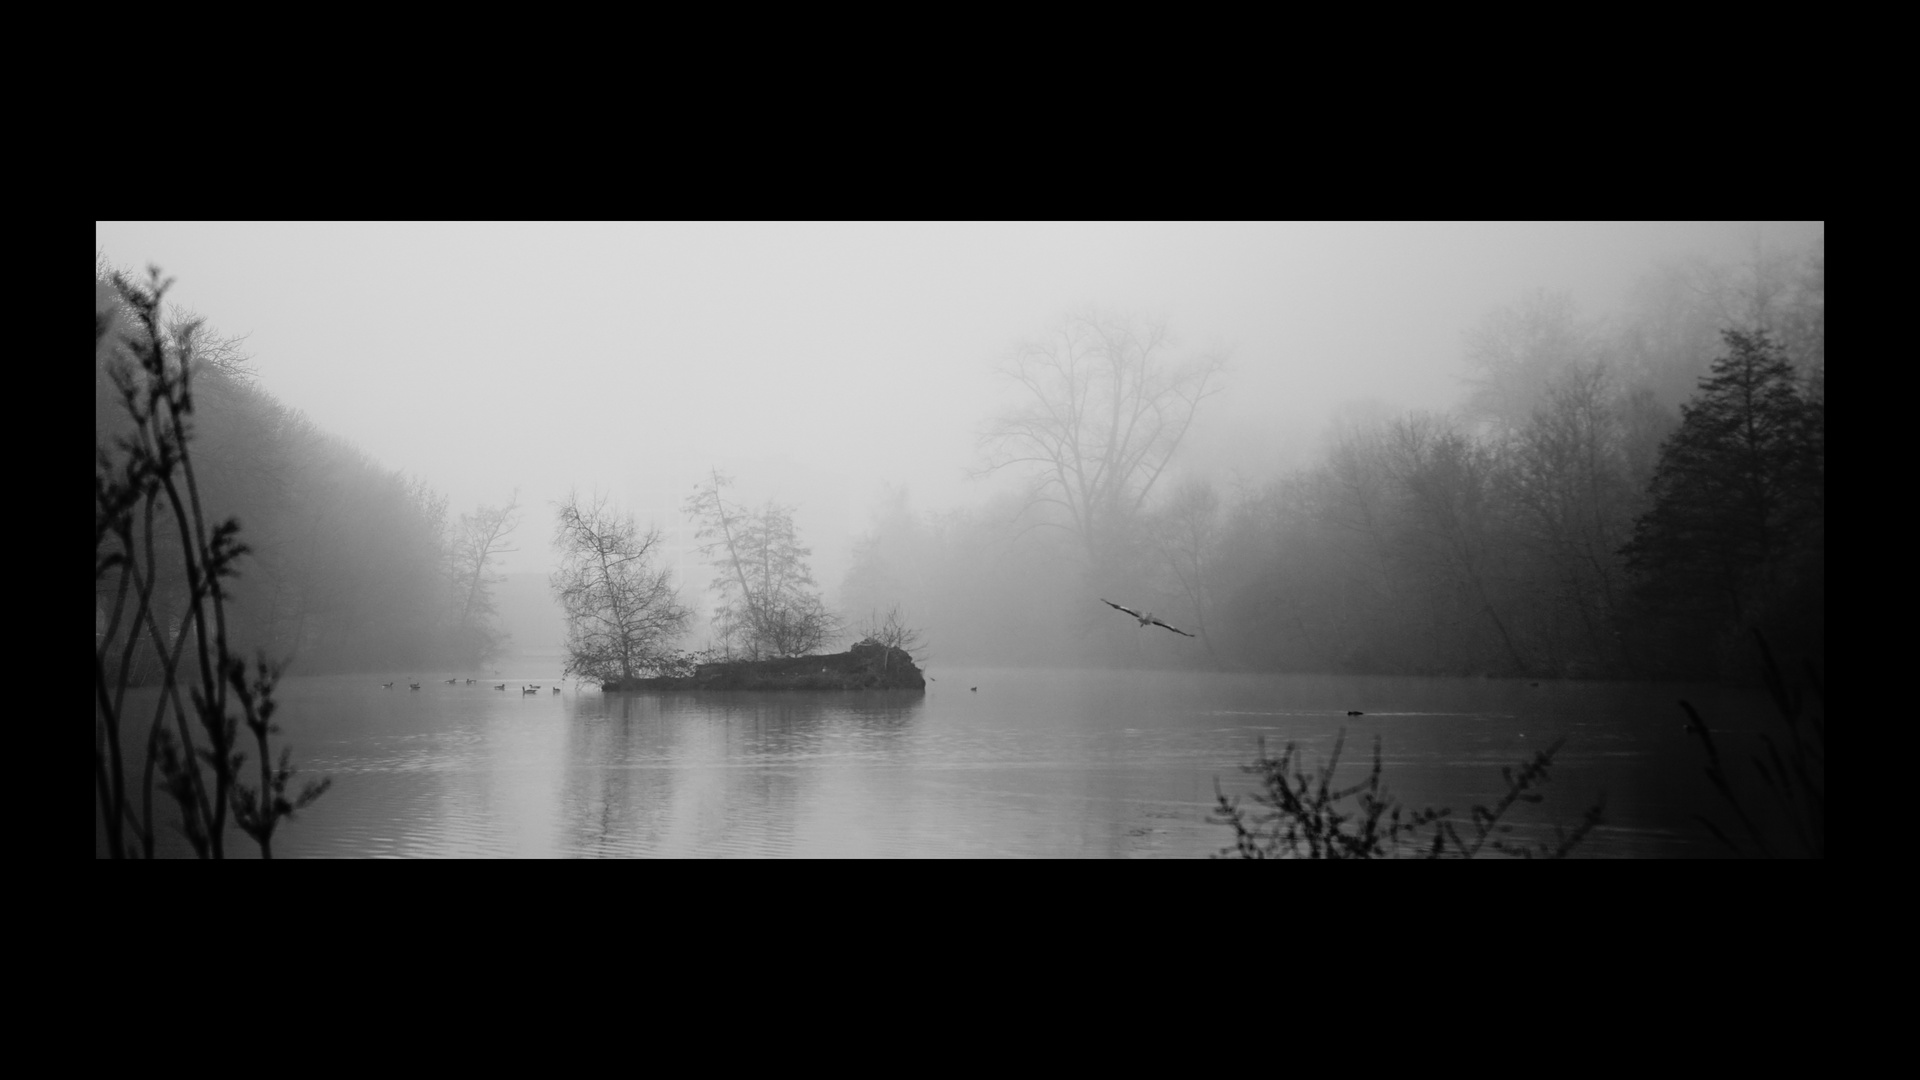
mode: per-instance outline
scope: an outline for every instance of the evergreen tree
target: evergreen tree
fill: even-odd
[[[1700,673],[1719,666],[1720,657],[1746,653],[1745,627],[1758,627],[1798,651],[1818,656],[1823,650],[1824,397],[1804,383],[1767,334],[1724,331],[1727,352],[1701,381],[1696,397],[1682,408],[1682,426],[1664,443],[1650,490],[1653,506],[1639,520],[1623,552],[1637,577],[1643,610],[1658,627],[1656,668]]]

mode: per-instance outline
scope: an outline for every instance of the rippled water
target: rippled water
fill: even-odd
[[[385,676],[304,677],[282,683],[280,722],[302,777],[332,776],[334,788],[275,838],[277,857],[872,856],[1202,857],[1230,843],[1230,829],[1209,820],[1216,780],[1231,795],[1251,788],[1241,771],[1263,737],[1271,748],[1299,740],[1320,760],[1344,727],[1356,776],[1380,735],[1388,786],[1409,805],[1467,808],[1501,794],[1500,768],[1566,736],[1545,800],[1520,817],[1523,835],[1549,836],[1552,822],[1571,826],[1603,790],[1608,822],[1580,852],[1606,856],[1717,855],[1692,814],[1717,810],[1674,699],[1688,695],[1730,739],[1761,715],[1752,696],[1695,687],[1501,680],[939,668],[926,692],[604,695],[589,687],[519,694],[535,674],[454,687],[425,674],[421,691],[381,689]],[[253,846],[236,832],[228,850],[244,856]]]

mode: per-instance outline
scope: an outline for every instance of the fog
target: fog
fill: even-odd
[[[712,573],[698,558],[681,503],[713,468],[734,476],[739,501],[792,504],[820,589],[832,600],[853,566],[855,542],[903,490],[914,513],[983,506],[1019,487],[1017,469],[980,477],[982,427],[1017,402],[1017,389],[996,372],[1015,342],[1040,336],[1070,313],[1096,309],[1169,328],[1176,358],[1214,349],[1227,357],[1219,393],[1203,402],[1162,490],[1193,476],[1219,487],[1265,482],[1314,458],[1335,415],[1455,409],[1463,398],[1465,338],[1493,312],[1544,292],[1564,296],[1596,319],[1623,307],[1635,285],[1662,266],[1690,261],[1727,267],[1818,242],[1820,222],[1389,224],[220,224],[97,223],[97,257],[127,271],[157,265],[179,282],[167,299],[242,342],[261,390],[372,456],[447,496],[453,516],[516,496],[527,512],[499,571],[541,575],[553,569],[553,506],[570,491],[601,492],[665,533],[666,559],[693,603]]]

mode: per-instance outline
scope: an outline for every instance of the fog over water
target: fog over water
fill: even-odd
[[[1210,815],[1216,787],[1242,797],[1251,785],[1240,768],[1259,741],[1299,740],[1323,760],[1346,724],[1343,783],[1362,778],[1374,736],[1382,738],[1391,793],[1413,808],[1489,803],[1502,768],[1561,737],[1568,739],[1543,802],[1512,815],[1516,839],[1547,840],[1604,792],[1609,818],[1579,853],[1588,857],[1714,857],[1720,853],[1691,815],[1717,811],[1664,688],[1614,684],[1531,687],[1517,681],[1066,670],[937,668],[944,678],[927,692],[670,694],[499,693],[484,685],[448,687],[431,678],[420,692],[393,692],[356,676],[294,677],[283,686],[285,740],[310,772],[331,777],[335,787],[278,838],[281,857],[605,857],[609,856],[1195,858],[1218,853],[1232,838]],[[1724,716],[1748,693],[1689,687],[1703,708]],[[1357,701],[1377,711],[1345,722],[1343,709]],[[189,854],[176,834],[164,838],[163,854]]]
[[[1231,843],[1219,793],[1249,799],[1263,781],[1241,766],[1291,744],[1308,766],[1346,737],[1342,782],[1364,775],[1374,738],[1407,809],[1447,806],[1483,834],[1455,853],[1494,852],[1492,816],[1557,773],[1549,810],[1524,822],[1531,855],[1824,854],[1824,223],[96,223],[96,854],[217,854],[227,830],[289,855],[1202,856]],[[336,783],[274,839],[278,795],[256,767],[289,744],[301,775]],[[1701,824],[1740,794],[1743,841]]]
[[[1452,407],[1461,395],[1463,335],[1490,311],[1535,291],[1566,292],[1596,314],[1622,304],[1633,283],[1663,260],[1741,261],[1759,247],[1799,248],[1823,232],[1820,223],[1060,224],[295,224],[98,222],[95,246],[110,264],[136,270],[154,262],[179,281],[170,299],[244,341],[266,391],[386,464],[426,480],[460,509],[503,501],[512,490],[541,511],[572,487],[603,491],[664,529],[694,581],[706,574],[687,554],[680,503],[709,467],[733,473],[745,503],[773,497],[795,505],[822,585],[836,588],[882,484],[904,487],[920,510],[975,503],[1010,480],[969,481],[979,427],[1011,394],[993,370],[1010,345],[1089,305],[1166,322],[1181,345],[1228,350],[1227,392],[1206,404],[1178,466],[1222,481],[1264,475],[1309,454],[1338,406],[1374,401],[1387,410]],[[504,570],[547,572],[552,561],[543,523],[530,525]]]

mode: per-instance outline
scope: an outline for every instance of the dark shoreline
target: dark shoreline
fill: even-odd
[[[844,653],[757,661],[740,660],[698,665],[693,675],[613,680],[601,685],[604,692],[711,690],[775,691],[904,689],[925,690],[925,676],[906,651],[864,642]]]

